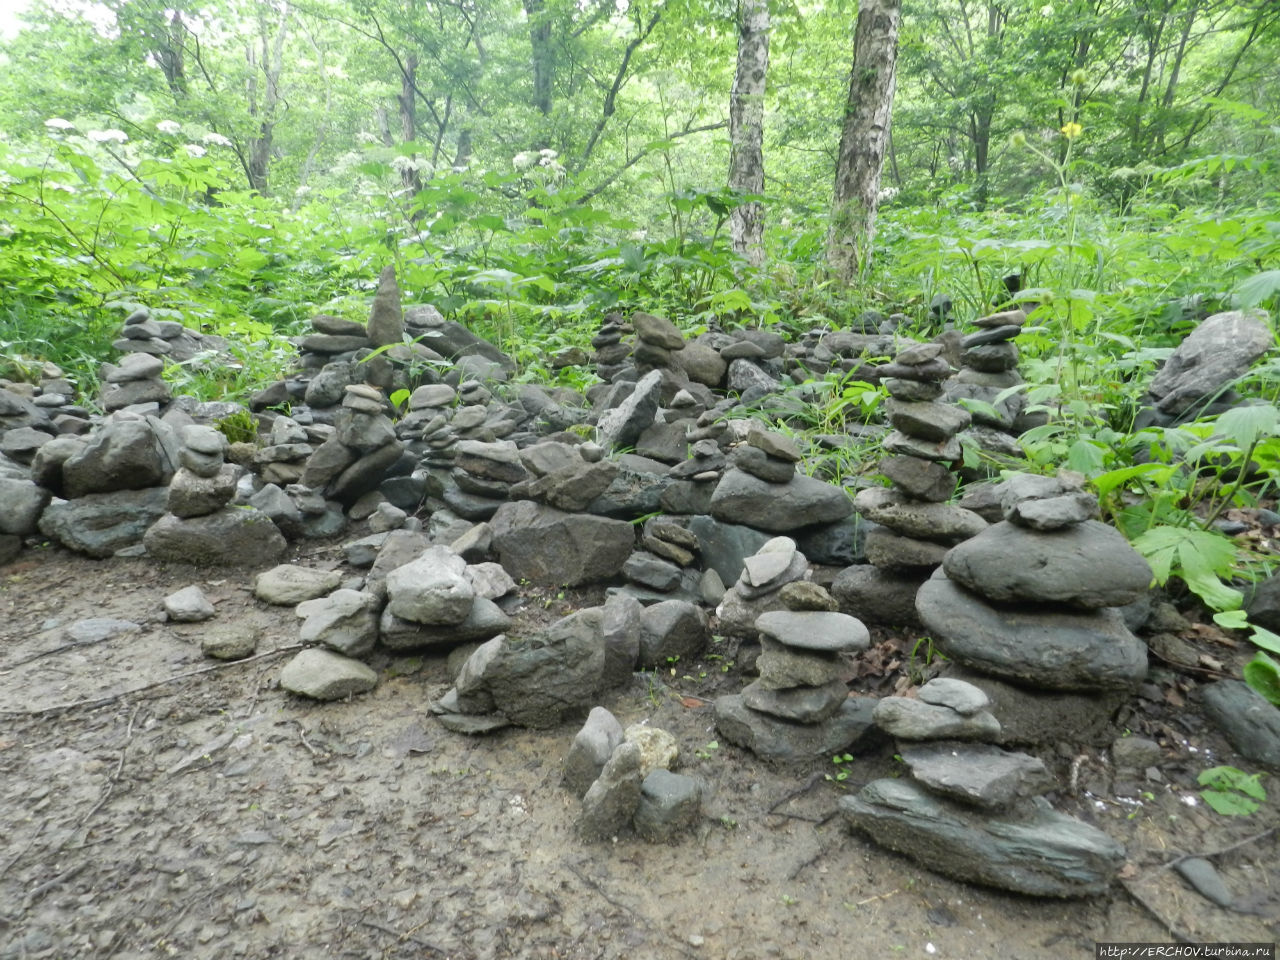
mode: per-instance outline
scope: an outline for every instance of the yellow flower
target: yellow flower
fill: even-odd
[[[1083,128],[1080,124],[1073,122],[1069,122],[1061,128],[1060,132],[1068,139],[1073,139],[1081,133]]]

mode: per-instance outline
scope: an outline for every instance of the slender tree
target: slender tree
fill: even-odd
[[[730,127],[731,153],[728,182],[730,188],[752,194],[763,193],[764,175],[762,146],[765,89],[768,65],[770,20],[767,0],[740,0],[737,13],[738,31],[737,66],[730,99]],[[764,217],[761,202],[753,201],[736,206],[731,215],[731,234],[734,250],[758,268],[763,262],[763,239]]]
[[[881,174],[888,142],[896,76],[897,40],[901,17],[901,0],[863,0],[859,7],[854,42],[854,56],[837,165],[831,220],[827,241],[827,260],[837,279],[846,284],[870,265]]]

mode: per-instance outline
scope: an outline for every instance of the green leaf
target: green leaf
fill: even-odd
[[[1251,624],[1252,634],[1250,639],[1256,645],[1273,653],[1280,654],[1280,636],[1273,632],[1264,628]]]
[[[1248,685],[1274,705],[1280,708],[1280,664],[1262,652],[1258,652],[1252,660],[1243,667],[1243,678]]]
[[[1237,285],[1234,292],[1242,308],[1250,308],[1280,293],[1280,270],[1267,270],[1256,274]]]
[[[1242,594],[1224,584],[1220,578],[1233,572],[1237,554],[1236,544],[1218,532],[1164,525],[1154,527],[1135,538],[1131,544],[1149,561],[1157,584],[1163,585],[1171,575],[1177,575],[1213,610],[1228,610],[1238,608],[1243,602]]]
[[[1267,797],[1266,789],[1261,785],[1261,773],[1250,774],[1231,766],[1220,766],[1207,769],[1199,775],[1197,782],[1208,789],[1201,792],[1202,797],[1216,812],[1226,815],[1246,815],[1255,812]]]
[[[1237,406],[1219,416],[1216,424],[1217,432],[1233,442],[1243,450],[1255,444],[1260,437],[1274,434],[1280,421],[1280,410],[1269,404]]]

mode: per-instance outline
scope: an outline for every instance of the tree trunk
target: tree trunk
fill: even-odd
[[[545,9],[545,0],[524,0],[524,8],[529,21],[533,72],[533,104],[542,116],[549,117],[552,111],[552,76],[554,56],[551,33],[551,21]]]
[[[287,31],[289,8],[287,4],[280,11],[273,38],[264,11],[259,11],[259,24],[261,48],[260,61],[250,46],[247,52],[251,72],[247,89],[250,116],[258,120],[258,135],[249,142],[248,178],[251,188],[264,195],[269,195],[269,168],[273,143],[274,127],[278,121],[278,111],[282,100],[280,83],[283,61],[283,47]],[[263,74],[262,100],[259,104],[258,69]]]
[[[182,11],[174,8],[168,27],[166,41],[157,51],[157,60],[165,77],[168,86],[175,99],[183,99],[187,92],[187,79],[185,74],[184,55],[187,29],[182,17]]]
[[[730,101],[730,127],[731,153],[728,182],[730,188],[752,194],[763,193],[764,177],[762,148],[764,104],[768,63],[770,19],[767,0],[739,0],[737,65]],[[760,267],[764,260],[763,241],[764,216],[761,202],[754,201],[737,206],[732,212],[730,223],[733,249],[753,266]]]
[[[416,53],[409,52],[404,56],[401,91],[397,99],[402,142],[410,143],[416,140],[418,127],[416,113],[416,70],[419,62]],[[419,171],[413,166],[404,166],[400,171],[402,185],[415,196],[422,188]],[[416,220],[421,217],[422,211],[417,211],[412,218]],[[408,159],[415,162],[418,155],[414,152]]]
[[[827,260],[836,278],[845,285],[870,265],[881,174],[888,138],[896,80],[897,41],[901,15],[901,0],[864,0],[859,9],[854,42],[854,56],[837,166],[831,220],[827,241]]]

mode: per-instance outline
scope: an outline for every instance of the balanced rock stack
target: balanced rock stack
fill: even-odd
[[[224,460],[228,445],[225,436],[211,426],[192,425],[183,429],[178,469],[169,485],[166,514],[147,530],[143,542],[149,555],[163,561],[220,565],[249,565],[279,558],[286,549],[285,539],[270,518],[256,509],[226,506],[235,494],[241,468]]]
[[[1021,458],[1022,452],[1016,441],[1017,426],[1025,405],[1025,393],[1017,392],[1001,397],[1005,391],[1024,382],[1017,369],[1019,350],[1013,341],[1027,321],[1025,312],[1018,309],[990,315],[974,321],[979,330],[964,337],[961,342],[961,370],[946,386],[946,398],[953,402],[969,399],[981,401],[972,408],[973,425],[966,436],[987,453],[1000,456]]]
[[[175,362],[185,362],[193,359],[201,352],[210,350],[223,351],[227,350],[227,343],[223,338],[187,329],[182,323],[175,321],[161,321],[153,320],[148,310],[143,308],[133,312],[126,318],[117,338],[112,344],[113,349],[126,354],[142,354],[168,358]]]
[[[700,600],[702,574],[697,565],[700,548],[697,536],[682,526],[657,517],[646,521],[638,548],[629,556],[621,571],[630,583],[622,589],[643,602],[658,602],[670,599]]]
[[[590,504],[608,489],[621,469],[615,461],[603,459],[604,449],[595,443],[573,444],[561,441],[547,440],[520,449],[520,459],[529,477],[512,485],[509,494],[515,500],[533,500],[564,511],[579,512],[587,510]]]
[[[443,500],[454,513],[469,520],[489,520],[501,505],[509,500],[512,486],[528,478],[528,474],[522,462],[519,450],[514,442],[508,441],[485,442],[473,440],[460,440],[455,445],[455,465],[450,475],[452,482],[445,487]]]
[[[408,451],[426,466],[447,469],[452,466],[457,435],[451,423],[457,399],[457,391],[450,384],[423,384],[413,390],[407,401],[407,413],[396,425],[397,436],[404,442]]]
[[[714,709],[717,729],[726,740],[771,760],[796,761],[865,747],[870,736],[872,699],[849,698],[840,654],[864,651],[869,645],[869,634],[863,623],[843,613],[808,609],[788,609],[764,613],[755,621],[762,647],[757,663],[760,677],[740,693],[717,698]]]
[[[911,771],[911,779],[880,779],[838,802],[846,822],[881,844],[952,878],[1037,896],[1074,897],[1104,893],[1124,861],[1125,849],[1100,830],[1053,810],[1042,794],[1054,786],[1052,778],[1040,760],[1025,754],[1008,752],[988,743],[1001,728],[989,712],[986,694],[969,683],[939,678],[920,687],[918,699],[891,697],[879,701],[873,715],[878,726],[899,739],[896,751]]]
[[[130,353],[123,357],[118,364],[104,364],[100,374],[105,383],[101,397],[103,407],[106,411],[111,412],[140,404],[164,404],[172,398],[171,388],[162,378],[164,363],[159,357],[146,353]]]
[[[797,547],[796,541],[788,537],[780,536],[764,541],[753,555],[743,558],[740,572],[735,581],[724,593],[715,612],[725,634],[755,637],[758,632],[755,621],[766,612],[789,609],[781,591],[790,584],[802,582],[808,573],[809,566],[807,558]],[[796,604],[796,609],[827,609],[825,605]],[[833,601],[829,609],[836,609]]]
[[[789,437],[763,429],[749,429],[744,442],[732,450],[733,467],[724,473],[711,496],[709,511],[713,517],[724,522],[749,525],[771,533],[789,533],[803,528],[842,520],[853,512],[853,505],[843,489],[796,471],[801,455],[799,448]]]
[[[327,498],[349,504],[376,487],[402,456],[405,446],[396,436],[394,424],[385,414],[386,403],[379,389],[368,384],[349,384],[343,387],[342,406],[334,416],[334,433],[317,448],[307,462],[301,478],[303,484]]]
[[[314,452],[309,431],[291,418],[281,415],[272,420],[267,444],[255,451],[253,459],[263,482],[283,486],[300,482],[308,459]],[[310,429],[331,435],[332,428],[317,426]]]
[[[1128,629],[1118,608],[1142,598],[1153,578],[1149,565],[1116,530],[1094,519],[1097,499],[1079,488],[1079,475],[1063,474],[1059,479],[1019,474],[1001,484],[1001,506],[1005,519],[948,552],[941,568],[920,589],[916,600],[920,619],[943,651],[955,664],[1005,680],[1015,687],[1049,693],[1080,692],[1101,711],[1113,710],[1118,704],[1104,695],[1110,692],[1124,696],[1143,680],[1147,670],[1146,647]]]
[[[631,355],[638,371],[643,373],[653,369],[670,370],[676,366],[672,354],[685,348],[685,338],[671,321],[663,317],[642,312],[635,312],[631,321],[637,339]]]
[[[631,345],[623,342],[623,336],[631,331],[621,314],[613,313],[606,316],[605,321],[591,341],[591,345],[595,350],[594,360],[598,374],[603,380],[608,381],[624,369],[631,354]]]
[[[846,608],[871,622],[901,624],[914,622],[914,593],[951,546],[986,529],[987,523],[978,514],[948,502],[958,482],[948,466],[962,456],[958,436],[972,421],[965,409],[939,401],[950,367],[942,355],[941,343],[910,345],[894,361],[879,368],[892,398],[886,407],[893,429],[882,443],[887,454],[878,464],[893,486],[864,489],[854,499],[854,509],[877,526],[866,534],[865,551],[870,565],[854,565],[840,572],[832,589]]]

